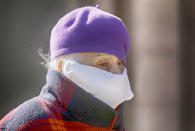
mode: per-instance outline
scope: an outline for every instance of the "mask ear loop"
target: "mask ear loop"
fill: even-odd
[[[63,61],[61,59],[58,63],[58,72],[62,73],[62,65]]]

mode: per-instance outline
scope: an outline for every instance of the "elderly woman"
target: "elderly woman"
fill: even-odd
[[[113,15],[103,11],[96,7],[84,7],[75,10],[69,13],[60,19],[53,29],[51,34],[50,47],[51,61],[48,63],[49,67],[47,75],[47,81],[45,85],[42,89],[40,95],[25,102],[13,110],[0,121],[0,131],[11,131],[15,130],[20,131],[36,131],[40,130],[63,131],[124,131],[122,111],[123,111],[123,103],[133,97],[133,94],[131,90],[125,66],[126,62],[126,57],[129,46],[129,36],[126,28],[121,19]]]

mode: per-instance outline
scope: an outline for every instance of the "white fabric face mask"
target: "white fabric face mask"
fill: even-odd
[[[134,95],[131,89],[128,77],[126,68],[124,68],[124,71],[120,74],[114,74],[104,70],[91,66],[84,65],[79,63],[74,60],[64,60],[62,66],[62,74],[64,75],[83,89],[97,98],[110,106],[114,109],[120,104],[125,101],[128,100],[132,99]]]

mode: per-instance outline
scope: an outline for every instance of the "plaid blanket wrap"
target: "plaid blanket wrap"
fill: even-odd
[[[56,71],[52,70],[48,70],[47,77],[47,81],[45,85],[42,89],[40,95],[29,100],[20,105],[5,116],[5,117],[0,120],[0,131],[124,131],[123,122],[122,109],[123,111],[123,104],[119,105],[116,109],[113,109],[109,106],[103,102],[93,96],[78,86],[61,74]]]

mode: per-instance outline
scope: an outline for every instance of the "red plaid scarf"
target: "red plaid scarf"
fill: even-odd
[[[0,131],[30,131],[45,130],[54,131],[124,131],[123,123],[122,110],[122,103],[118,108],[114,110],[109,106],[85,91],[81,88],[65,77],[59,73],[55,71],[49,70],[47,76],[47,82],[41,91],[40,95],[29,100],[25,102],[16,108],[4,117],[0,122]]]

